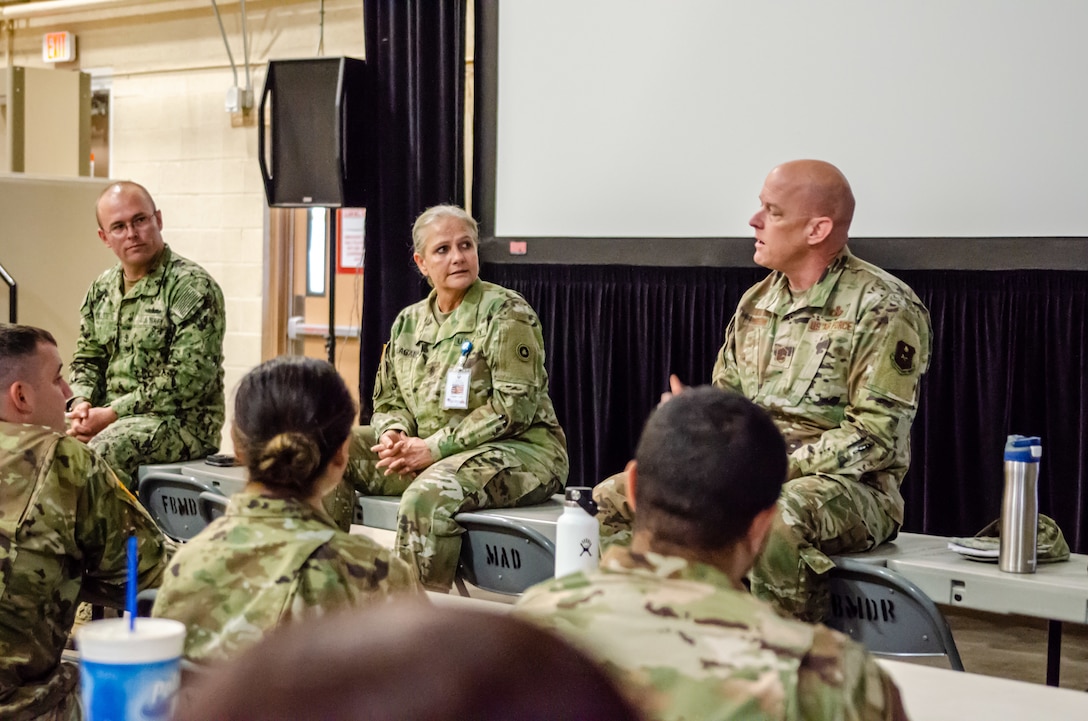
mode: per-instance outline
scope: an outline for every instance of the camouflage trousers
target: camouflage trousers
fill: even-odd
[[[401,495],[394,552],[416,568],[421,582],[430,590],[445,592],[452,586],[460,553],[462,528],[453,520],[457,513],[484,509],[522,506],[543,503],[554,494],[562,491],[562,482],[552,470],[515,453],[501,443],[485,444],[478,448],[441,459],[414,476],[385,475],[376,467],[377,455],[369,449],[377,442],[370,426],[360,426],[353,432],[348,470],[344,478],[360,492],[369,495]]]
[[[867,550],[895,537],[900,525],[886,512],[886,500],[883,494],[861,483],[828,475],[798,477],[784,484],[778,503],[779,510],[764,549],[749,575],[752,594],[805,621],[823,621],[827,616],[830,600],[827,585],[821,576],[834,567],[829,555]],[[594,498],[598,505],[602,549],[613,544],[629,545],[634,512],[627,499],[623,473],[604,480],[594,488]]]
[[[602,555],[611,545],[630,546],[634,511],[629,502],[627,494],[626,473],[622,472],[604,479],[593,488],[593,498],[599,507],[597,517],[600,528],[600,548]]]
[[[822,576],[835,566],[828,556],[868,550],[895,537],[900,525],[888,514],[886,496],[873,488],[852,480],[821,474],[793,479],[784,484],[778,503],[780,512],[774,522],[765,547],[749,575],[753,595],[772,603],[784,611],[802,620],[813,622],[826,620],[830,607],[828,586]]]
[[[135,491],[138,467],[145,464],[178,462],[203,457],[215,452],[216,448],[207,446],[181,425],[175,418],[151,415],[136,415],[120,418],[91,439],[88,445],[106,460],[121,482],[129,489]]]
[[[13,696],[0,703],[0,717],[8,721],[81,721],[83,714],[80,693],[78,666],[72,663],[61,662],[54,671],[49,687],[39,687],[31,694],[25,686],[16,690]]]

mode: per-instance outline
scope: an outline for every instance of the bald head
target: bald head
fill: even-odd
[[[96,216],[99,228],[98,236],[120,260],[126,280],[136,282],[149,273],[163,253],[165,245],[161,233],[163,227],[161,211],[157,209],[151,195],[143,186],[131,181],[122,181],[107,186],[100,195],[96,205]]]
[[[768,177],[768,183],[773,178],[791,193],[797,202],[799,210],[812,217],[823,216],[831,218],[833,226],[829,239],[845,245],[854,211],[855,201],[849,182],[837,167],[825,161],[803,159],[786,162],[773,169]]]
[[[755,230],[755,262],[762,266],[786,274],[792,291],[804,291],[818,281],[827,267],[845,248],[854,208],[854,198],[849,184],[843,174],[830,163],[814,160],[796,160],[779,165],[767,175],[760,193],[760,208],[748,222]]]
[[[108,202],[131,193],[139,194],[153,212],[155,208],[154,201],[148,190],[143,186],[132,181],[121,181],[108,185],[100,194],[95,205],[96,218],[100,228],[104,227],[100,209],[103,205],[104,201]]]

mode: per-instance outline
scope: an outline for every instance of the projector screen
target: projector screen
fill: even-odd
[[[1083,0],[768,0],[750,3],[716,0],[552,0],[504,2],[498,8],[493,234],[498,237],[661,238],[746,237],[766,171],[786,159],[823,158],[838,165],[852,183],[858,203],[851,236],[879,238],[1088,237],[1088,41],[1088,3]]]

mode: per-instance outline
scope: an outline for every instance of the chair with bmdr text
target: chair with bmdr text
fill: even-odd
[[[469,596],[465,581],[480,589],[506,595],[518,595],[532,585],[553,577],[555,564],[555,544],[539,531],[504,517],[478,513],[466,512],[455,515],[454,520],[464,529],[456,585],[461,595]]]
[[[176,541],[186,541],[193,537],[209,523],[224,513],[228,499],[214,484],[190,476],[171,472],[151,471],[140,480],[138,489],[140,501],[165,534]]]
[[[836,567],[828,572],[831,597],[831,612],[824,624],[844,633],[876,655],[898,657],[923,657],[946,656],[953,670],[965,670],[947,622],[937,607],[912,581],[884,567],[841,557],[834,557]]]

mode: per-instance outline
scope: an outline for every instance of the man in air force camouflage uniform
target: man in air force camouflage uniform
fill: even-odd
[[[750,574],[753,593],[806,620],[824,619],[829,598],[820,576],[833,567],[829,554],[867,550],[894,537],[903,522],[904,504],[899,488],[909,464],[911,425],[916,414],[920,380],[928,365],[931,345],[929,314],[912,290],[895,277],[853,256],[845,245],[855,203],[847,180],[833,165],[818,161],[793,161],[771,170],[760,195],[761,207],[749,222],[756,231],[755,262],[775,271],[745,293],[729,325],[713,371],[713,385],[739,391],[767,410],[785,437],[790,455],[789,478],[779,500],[780,512],[765,552]],[[594,489],[601,508],[602,535],[623,541],[631,513],[615,476]]]
[[[10,721],[80,719],[77,667],[60,661],[80,597],[121,607],[126,591],[126,537],[134,533],[138,539],[140,588],[157,586],[165,567],[165,541],[153,521],[97,455],[85,445],[65,435],[65,401],[70,391],[62,376],[60,355],[50,333],[26,326],[0,325],[0,718]]]
[[[598,571],[572,574],[531,587],[518,602],[514,612],[556,631],[599,660],[618,679],[649,718],[661,720],[738,721],[742,719],[787,719],[810,721],[845,719],[868,721],[905,718],[897,688],[862,647],[836,631],[781,616],[770,605],[749,595],[742,582],[778,516],[776,504],[788,467],[784,440],[767,414],[740,394],[707,386],[691,389],[657,409],[649,418],[627,473],[630,497],[637,510],[631,547],[614,545],[605,553]]]
[[[136,183],[122,182],[108,186],[95,206],[101,240],[118,256],[121,263],[102,274],[90,287],[81,309],[81,330],[69,377],[73,392],[70,434],[90,445],[108,461],[124,484],[132,489],[138,465],[171,462],[206,456],[218,449],[224,414],[222,347],[225,323],[223,294],[215,280],[198,265],[174,253],[162,240],[162,216],[146,189]]]
[[[452,517],[462,511],[542,503],[562,489],[568,470],[567,444],[549,396],[542,333],[537,315],[520,294],[478,279],[476,222],[458,207],[437,205],[420,216],[413,231],[417,264],[435,287],[428,298],[403,310],[394,322],[376,377],[372,425],[359,428],[353,437],[346,477],[362,492],[373,495],[401,495],[396,545],[399,555],[417,566],[423,584],[433,590],[448,590],[453,582],[462,532]],[[468,376],[450,375],[464,370]]]

